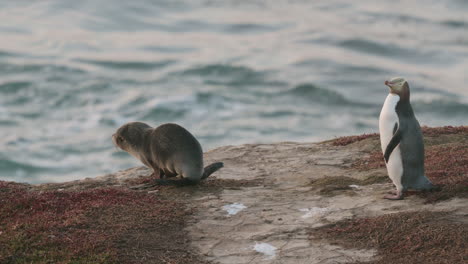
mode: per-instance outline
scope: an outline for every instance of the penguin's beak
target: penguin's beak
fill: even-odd
[[[385,85],[389,87],[391,93],[393,90],[392,88],[393,84],[393,83],[387,80],[384,82]]]

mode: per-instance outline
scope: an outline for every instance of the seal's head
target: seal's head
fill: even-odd
[[[404,78],[400,77],[396,77],[389,80],[385,81],[385,85],[387,85],[390,89],[390,93],[394,94],[399,95],[401,99],[405,99],[409,100],[409,87],[408,83]]]
[[[140,122],[132,122],[124,125],[119,128],[116,133],[112,135],[112,140],[115,145],[123,150],[128,152],[133,155],[139,150],[141,146],[144,139],[144,133],[147,129],[151,129],[150,125]]]

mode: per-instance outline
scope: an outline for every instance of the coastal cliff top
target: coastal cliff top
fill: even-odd
[[[220,147],[205,153],[205,163],[223,160],[225,167],[197,186],[181,187],[151,186],[150,171],[142,166],[95,178],[63,183],[32,185],[0,181],[0,262],[11,263],[33,262],[74,263],[329,263],[351,263],[358,262],[381,263],[409,262],[430,263],[461,263],[467,260],[468,236],[468,126],[431,128],[423,127],[426,149],[426,174],[433,183],[440,186],[440,190],[432,192],[411,192],[401,201],[382,200],[383,195],[393,187],[387,175],[377,134],[372,134],[339,138],[319,143],[303,143],[285,142],[273,144],[252,144]]]

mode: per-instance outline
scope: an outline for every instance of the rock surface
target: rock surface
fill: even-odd
[[[159,196],[163,190],[167,199],[182,200],[193,213],[185,224],[185,231],[194,252],[206,261],[214,263],[345,263],[375,260],[377,250],[344,248],[326,241],[313,239],[313,229],[346,219],[373,217],[386,214],[419,211],[448,212],[455,221],[467,224],[468,200],[465,195],[434,203],[427,203],[423,196],[410,195],[399,201],[390,201],[382,198],[386,192],[393,189],[392,183],[388,180],[385,168],[377,167],[363,170],[362,159],[379,150],[378,139],[375,134],[339,145],[332,141],[317,143],[300,143],[286,142],[274,144],[251,144],[218,148],[205,153],[205,164],[222,160],[225,166],[202,184],[194,187],[173,188],[166,190],[154,188],[140,191]],[[33,187],[38,190],[79,190],[100,187],[131,187],[152,173],[143,166],[96,178],[58,184],[44,184]],[[441,142],[437,135],[427,143],[442,144],[449,141],[467,144],[468,134],[457,134]],[[338,184],[328,179],[337,179]],[[144,263],[152,263],[150,259]]]
[[[360,250],[346,249],[333,245],[311,241],[308,236],[308,229],[350,218],[371,217],[384,214],[419,210],[440,211],[450,211],[461,218],[468,215],[468,200],[457,198],[435,204],[425,204],[425,200],[417,196],[410,196],[400,201],[391,201],[382,199],[385,193],[394,187],[390,182],[362,186],[352,185],[346,193],[329,196],[318,194],[311,182],[320,178],[345,176],[360,179],[376,176],[386,175],[385,169],[376,169],[363,172],[352,169],[351,166],[355,160],[366,153],[362,144],[346,148],[318,143],[300,144],[287,142],[268,145],[248,145],[220,148],[207,153],[207,160],[224,160],[226,168],[217,174],[217,178],[232,179],[247,179],[256,180],[262,183],[257,186],[224,190],[216,195],[199,195],[196,200],[197,213],[188,227],[192,240],[192,244],[209,260],[220,263],[344,263],[370,260],[375,254],[375,250]],[[274,255],[263,254],[253,249],[257,243],[266,243],[276,248]],[[236,203],[246,206],[234,216],[223,210],[223,206]]]

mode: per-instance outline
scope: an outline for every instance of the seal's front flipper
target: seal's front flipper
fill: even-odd
[[[153,168],[153,172],[150,176],[150,177],[155,178],[164,178],[164,171],[163,171],[157,167],[151,167]]]
[[[162,170],[162,174],[163,172],[165,176],[164,179],[166,178],[170,178],[178,176],[178,174],[176,173],[174,173],[166,169],[164,170]],[[161,179],[163,179],[162,177]]]
[[[395,149],[400,142],[402,137],[400,128],[398,127],[392,138],[388,144],[387,146],[384,154],[385,162],[388,163],[389,158],[394,149]]]

